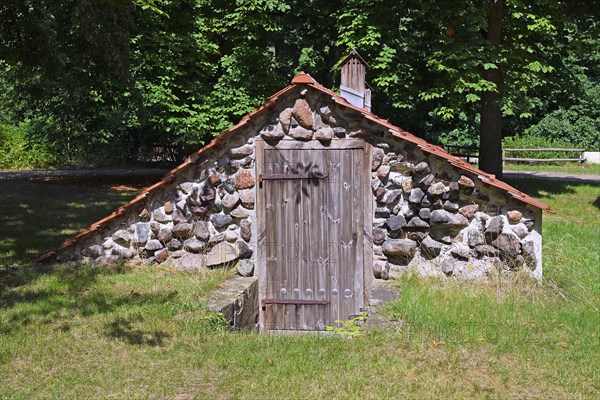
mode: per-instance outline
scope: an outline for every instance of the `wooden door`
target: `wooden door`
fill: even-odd
[[[371,214],[365,211],[365,189],[365,142],[353,140],[344,145],[333,148],[325,148],[319,144],[281,143],[275,148],[257,141],[258,203],[258,245],[261,315],[262,330],[322,330],[328,325],[335,325],[334,320],[345,320],[360,313],[365,305],[365,282],[364,277],[365,255],[364,229],[365,221]]]

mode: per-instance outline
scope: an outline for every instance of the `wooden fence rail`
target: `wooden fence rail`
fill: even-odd
[[[503,162],[519,162],[532,163],[555,162],[578,162],[582,163],[585,162],[584,153],[585,149],[554,148],[553,148],[527,148],[523,149],[503,149]],[[579,153],[579,158],[548,158],[544,159],[538,158],[526,158],[510,157],[506,157],[506,152],[554,152],[561,153],[559,152],[572,153]]]
[[[524,148],[522,149],[508,148],[503,150],[503,162],[541,163],[548,162],[585,162],[584,153],[586,149],[554,148]],[[579,153],[579,158],[548,158],[544,159],[540,158],[530,158],[508,157],[506,156],[507,152],[554,152],[558,153],[562,152],[567,153]],[[467,161],[470,162],[478,160],[479,154],[478,155],[479,149],[475,147],[449,145],[445,145],[444,148],[453,155],[463,158]]]

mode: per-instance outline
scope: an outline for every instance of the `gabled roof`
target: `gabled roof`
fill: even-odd
[[[464,171],[476,174],[483,183],[501,189],[519,201],[549,212],[555,213],[550,207],[489,174],[480,170],[458,157],[450,154],[440,147],[432,144],[407,132],[370,112],[365,109],[354,106],[341,96],[320,84],[309,75],[302,72],[292,79],[291,84],[273,95],[260,107],[243,117],[236,125],[216,136],[212,141],[186,158],[184,162],[170,171],[159,181],[153,185],[141,190],[133,200],[119,207],[108,216],[94,223],[86,230],[66,240],[57,248],[38,257],[36,261],[41,262],[49,260],[56,256],[57,252],[72,246],[85,237],[97,231],[108,223],[125,214],[136,205],[145,201],[151,193],[175,180],[178,173],[194,165],[201,155],[226,141],[230,136],[252,124],[254,120],[264,113],[273,109],[280,98],[295,89],[300,85],[305,85],[318,91],[330,97],[338,105],[357,111],[366,119],[382,127],[395,137],[412,143],[418,146],[422,152],[432,154],[445,159],[452,165]]]

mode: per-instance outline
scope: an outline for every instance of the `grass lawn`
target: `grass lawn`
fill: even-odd
[[[523,171],[546,172],[560,172],[570,174],[579,174],[600,175],[600,164],[594,164],[586,163],[582,164],[576,163],[564,163],[560,164],[549,165],[543,164],[537,164],[533,165],[527,164],[507,164],[503,167],[505,171]]]
[[[354,339],[314,336],[267,336],[223,330],[219,317],[206,311],[203,298],[232,272],[221,269],[204,274],[182,274],[161,266],[99,268],[59,266],[52,274],[36,271],[25,264],[29,254],[56,244],[63,236],[86,226],[132,193],[102,188],[83,187],[79,198],[75,187],[49,193],[46,184],[28,182],[0,184],[0,223],[0,398],[157,398],[198,399],[415,398],[598,398],[600,387],[600,275],[600,188],[596,186],[531,180],[510,183],[550,204],[558,213],[544,215],[544,284],[540,287],[521,279],[513,283],[494,281],[480,286],[410,277],[395,281],[401,290],[401,299],[389,304],[385,312],[399,323],[387,328],[370,328]],[[11,217],[15,205],[24,204],[20,218]]]

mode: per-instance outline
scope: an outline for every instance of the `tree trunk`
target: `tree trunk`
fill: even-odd
[[[502,178],[502,135],[501,126],[502,122],[501,103],[502,96],[501,89],[502,74],[500,68],[494,69],[482,70],[482,75],[484,79],[496,84],[497,91],[493,92],[483,92],[481,96],[480,123],[480,139],[479,166],[484,171]],[[502,22],[504,7],[504,0],[492,0],[490,5],[487,38],[488,44],[492,49],[500,44],[502,36]]]

